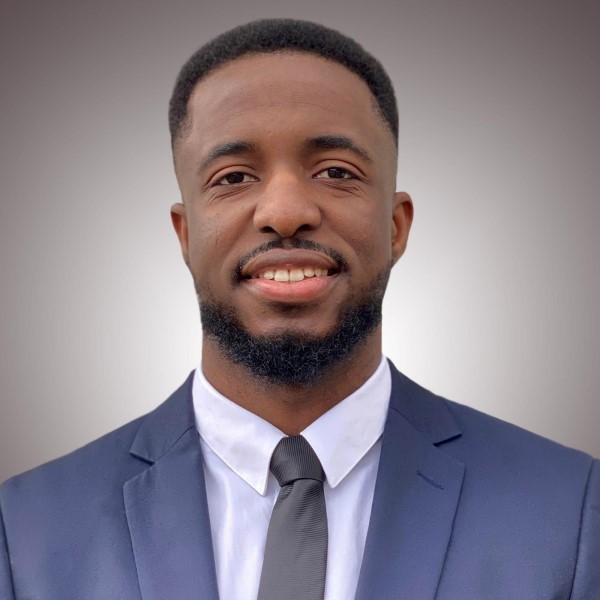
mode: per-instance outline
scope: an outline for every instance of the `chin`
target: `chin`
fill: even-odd
[[[253,376],[278,385],[311,385],[321,380],[330,368],[350,359],[353,353],[369,339],[381,323],[383,298],[391,267],[387,265],[374,279],[360,298],[350,297],[340,305],[336,315],[330,316],[333,323],[329,328],[325,324],[325,312],[314,311],[312,315],[302,315],[298,306],[288,305],[279,316],[280,328],[274,319],[269,328],[259,327],[260,332],[254,332],[248,327],[235,309],[204,298],[200,302],[200,310],[203,333],[214,340],[223,356],[232,363],[242,366]],[[294,322],[295,327],[290,327],[290,321]],[[255,316],[254,321],[262,325]]]
[[[253,376],[278,385],[312,385],[320,381],[330,368],[348,359],[357,348],[364,344],[381,322],[381,302],[372,302],[355,306],[348,304],[341,313],[337,323],[323,334],[316,334],[314,328],[299,327],[291,328],[287,326],[256,334],[245,328],[233,311],[214,304],[201,304],[202,332],[215,341],[223,355],[230,361],[243,367]]]

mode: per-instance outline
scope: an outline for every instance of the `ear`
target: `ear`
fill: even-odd
[[[172,223],[179,240],[183,257],[186,264],[188,264],[189,239],[188,238],[188,224],[185,206],[183,203],[176,203],[172,206],[170,211]]]
[[[405,192],[395,192],[393,200],[392,225],[392,234],[391,238],[392,246],[392,259],[394,264],[398,261],[405,251],[411,226],[412,224],[414,211],[411,197]]]

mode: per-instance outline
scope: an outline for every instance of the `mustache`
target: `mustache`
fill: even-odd
[[[259,255],[273,249],[305,249],[319,252],[326,255],[336,262],[340,271],[348,271],[350,268],[348,261],[338,252],[332,248],[311,240],[300,238],[277,238],[260,245],[247,253],[240,258],[234,271],[234,280],[238,281],[242,278],[241,274],[242,270],[250,260]]]

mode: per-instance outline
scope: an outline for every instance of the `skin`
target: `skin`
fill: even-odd
[[[188,105],[190,120],[174,149],[175,169],[183,201],[171,207],[172,222],[180,242],[182,253],[195,281],[200,301],[211,300],[234,310],[241,323],[254,335],[266,335],[288,331],[322,336],[336,325],[342,303],[365,297],[379,273],[399,259],[405,250],[413,215],[412,201],[406,193],[395,191],[397,154],[392,135],[376,110],[371,92],[361,79],[341,65],[306,53],[248,55],[224,65],[197,84]],[[214,340],[204,335],[202,351],[203,372],[211,384],[228,398],[273,424],[288,435],[297,434],[328,410],[363,384],[377,368],[381,357],[381,325],[340,364],[335,365],[314,385],[283,386],[265,383],[225,357]],[[313,241],[344,258],[344,270],[324,252],[288,249],[259,253],[238,272],[239,261],[267,242],[282,238],[287,249],[294,238]],[[309,267],[313,264],[330,268],[328,277],[306,279],[298,283],[278,283],[256,277],[267,269]],[[221,145],[242,141],[247,147],[231,144],[227,152],[211,160],[211,151]],[[330,138],[350,140],[359,151],[337,145]]]

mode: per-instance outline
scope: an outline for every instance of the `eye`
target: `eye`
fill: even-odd
[[[214,185],[219,186],[219,185],[223,186],[230,185],[245,183],[257,181],[257,178],[251,175],[241,172],[235,171],[226,174],[215,181]]]
[[[355,175],[346,169],[341,167],[331,167],[316,174],[314,178],[333,179],[356,179]]]

